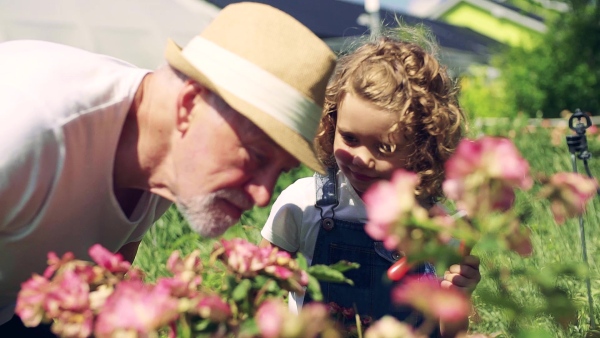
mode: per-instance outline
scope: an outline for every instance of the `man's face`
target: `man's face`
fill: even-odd
[[[209,93],[195,105],[188,127],[180,134],[174,145],[175,190],[176,204],[193,229],[203,236],[212,237],[220,235],[239,220],[242,213],[255,205],[266,206],[270,201],[273,188],[280,173],[297,166],[299,162],[274,142],[261,130],[261,129]]]

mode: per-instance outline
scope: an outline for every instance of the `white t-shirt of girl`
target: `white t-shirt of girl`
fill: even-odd
[[[321,223],[321,211],[315,207],[316,199],[316,180],[314,176],[297,180],[282,192],[273,205],[266,223],[261,232],[262,237],[278,247],[290,252],[299,252],[304,255],[310,266],[314,253],[315,245]],[[336,219],[364,223],[368,221],[365,205],[343,173],[338,170],[337,179],[338,199],[339,203],[334,210]],[[294,313],[298,313],[303,304],[304,296],[292,292],[289,296],[289,309]],[[323,217],[332,217],[331,205],[323,208]]]

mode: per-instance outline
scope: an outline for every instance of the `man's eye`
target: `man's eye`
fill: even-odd
[[[261,152],[255,151],[253,151],[253,156],[256,163],[260,166],[264,165],[264,164],[268,163],[268,156]]]

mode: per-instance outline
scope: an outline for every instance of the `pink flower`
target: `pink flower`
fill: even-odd
[[[199,284],[189,282],[179,278],[175,277],[165,278],[167,277],[162,277],[157,280],[156,287],[165,290],[172,296],[178,298],[191,298],[197,290],[194,286]]]
[[[200,258],[200,250],[195,250],[183,259],[179,258],[179,251],[174,251],[170,256],[167,262],[167,269],[171,272],[176,275],[180,273],[187,272],[192,272],[195,274],[199,274],[203,271],[203,266],[202,262]]]
[[[256,313],[256,322],[262,337],[267,338],[277,338],[282,330],[284,321],[284,317],[282,314],[288,311],[285,305],[281,301],[275,300],[267,300],[261,304]]]
[[[62,266],[71,261],[74,260],[74,254],[71,252],[66,252],[60,259],[55,252],[49,252],[47,256],[48,258],[47,262],[48,266],[45,270],[43,274],[44,278],[50,279],[56,271],[60,269]]]
[[[540,197],[550,199],[552,213],[557,223],[561,224],[565,222],[566,218],[574,217],[583,214],[586,205],[590,198],[596,195],[598,187],[598,181],[576,173],[561,172],[556,174],[551,177],[547,185],[544,186],[540,192]]]
[[[75,274],[76,274],[84,281],[89,284],[95,284],[100,283],[104,276],[104,269],[98,266],[94,266],[86,264],[82,264],[80,260],[76,263],[78,264],[74,264],[73,270]]]
[[[300,277],[299,280],[300,285],[305,286],[307,286],[309,282],[309,276],[307,272],[303,270],[300,270],[299,273]]]
[[[356,312],[353,310],[355,309],[348,307],[350,308],[342,308],[342,314],[345,318],[350,319],[354,319]]]
[[[318,337],[321,332],[324,337],[328,336],[326,332],[333,329],[333,324],[330,320],[330,313],[328,307],[322,303],[314,302],[304,305],[300,312],[297,316],[291,314],[285,304],[280,299],[270,299],[261,304],[256,314],[255,319],[262,337],[266,338],[279,337]]]
[[[562,124],[564,125],[559,125],[552,129],[550,134],[551,142],[554,146],[563,146],[565,141],[565,137],[570,130],[569,130],[567,124]]]
[[[113,293],[114,289],[112,286],[101,285],[95,290],[90,292],[89,299],[90,304],[90,308],[94,313],[98,313],[104,305],[109,296]]]
[[[203,268],[199,250],[194,250],[192,253],[183,259],[179,258],[179,252],[175,251],[171,254],[167,262],[167,269],[173,273],[175,277],[169,278],[161,278],[158,282],[159,287],[163,287],[168,289],[172,296],[189,298],[194,297],[202,281],[202,275],[201,275]]]
[[[341,312],[342,310],[341,306],[334,302],[328,302],[330,303],[326,304],[327,309],[330,315],[334,316]]]
[[[169,271],[173,273],[176,273],[182,270],[183,270],[182,265],[182,261],[180,258],[180,252],[177,250],[171,253],[167,261],[166,266]]]
[[[266,268],[265,266],[265,271],[270,274],[281,279],[287,279],[293,276],[294,275],[292,271],[284,267],[280,266],[267,266]]]
[[[93,325],[93,313],[90,309],[80,312],[62,311],[52,325],[52,332],[61,337],[78,338],[86,338],[91,336]]]
[[[529,174],[529,164],[520,155],[518,150],[510,140],[505,138],[487,137],[487,136],[474,141],[468,140],[461,141],[454,155],[445,163],[446,175],[447,179],[460,179],[477,172],[483,172],[486,177],[497,179],[507,182],[512,186],[524,189],[528,189],[532,186],[533,182]]]
[[[279,250],[275,251],[275,263],[278,265],[283,266],[287,266],[291,264],[293,264],[293,259],[289,253],[285,251],[277,251]],[[272,255],[272,253],[268,253],[267,255]],[[263,250],[266,248],[262,248]]]
[[[265,275],[274,278],[280,287],[286,290],[303,293],[303,286],[308,285],[308,276],[305,272],[301,270],[296,260],[291,257],[289,253],[280,250],[276,247],[260,247],[245,240],[240,238],[235,238],[231,240],[221,240],[221,242],[216,244],[215,250],[212,255],[219,258],[228,268],[232,272],[242,278],[254,277],[258,275]]]
[[[225,322],[232,314],[230,306],[217,295],[209,295],[202,298],[199,302],[196,308],[200,317],[207,318],[214,322]]]
[[[514,189],[518,188],[526,190],[532,187],[533,181],[530,176],[528,162],[521,157],[517,149],[511,141],[505,138],[484,137],[475,141],[467,140],[461,141],[454,155],[445,163],[446,179],[443,185],[443,190],[448,197],[456,201],[459,208],[465,210],[471,217],[478,211],[487,212],[495,210],[505,211],[512,207],[514,200]]]
[[[382,240],[385,246],[389,251],[397,248],[401,240],[401,236],[395,233],[394,224],[402,224],[412,217],[423,219],[427,217],[426,211],[417,204],[415,197],[415,190],[419,182],[419,178],[417,174],[400,169],[393,174],[391,181],[380,181],[371,186],[364,194],[364,199],[369,220],[364,230],[375,240]]]
[[[88,252],[91,258],[100,266],[104,268],[113,273],[124,273],[128,272],[131,267],[130,263],[124,260],[122,254],[114,254],[99,244],[95,244],[90,248]]]
[[[173,297],[179,299],[191,299],[197,297],[200,293],[199,289],[200,289],[201,276],[197,276],[190,278],[185,279],[180,277],[185,274],[180,274],[174,277],[168,278],[159,278],[157,282],[156,287],[171,295]]]
[[[222,240],[221,242],[225,250],[226,261],[227,265],[235,271],[246,277],[255,276],[257,272],[265,268],[269,262],[269,261],[275,257],[271,257],[272,248],[261,248],[249,242],[239,238],[237,238],[230,240]]]
[[[470,303],[466,295],[455,289],[446,289],[442,288],[438,280],[431,278],[406,277],[402,284],[393,289],[392,294],[392,300],[397,304],[406,304],[412,306],[426,315],[439,319],[443,321],[456,322],[467,318],[470,310]]]
[[[175,320],[178,316],[177,308],[178,304],[177,300],[171,297],[166,289],[158,288],[145,284],[137,279],[132,281],[121,281],[116,287],[112,295],[108,297],[104,306],[97,318],[94,331],[95,337],[111,337],[121,332],[134,332],[144,334],[155,332],[160,328]]]
[[[456,221],[454,217],[448,214],[446,210],[437,204],[436,204],[431,208],[429,210],[429,216],[431,217],[431,221],[437,226],[439,227],[439,231],[437,235],[439,242],[445,245],[449,244],[453,240],[452,236],[452,232],[456,227]]]
[[[389,316],[385,316],[380,319],[372,324],[365,332],[364,338],[416,338],[421,336],[416,334],[411,326],[405,323],[399,321],[393,317]]]
[[[511,227],[510,231],[506,237],[508,248],[522,256],[530,256],[533,251],[532,243],[530,238],[531,232],[528,228],[521,227],[518,221],[514,221]]]
[[[294,336],[299,337],[325,337],[329,336],[326,332],[333,328],[333,324],[330,319],[328,307],[322,303],[312,302],[304,305],[298,317],[299,321],[295,321],[294,325],[290,325],[293,320],[289,320],[284,331],[286,333],[286,337]],[[302,328],[302,334],[293,334],[298,328]]]
[[[64,311],[70,311],[76,313],[82,313],[86,310],[88,310],[90,305],[89,300],[89,295],[90,291],[89,286],[82,278],[73,271],[68,270],[58,276],[51,282],[56,286],[48,292],[44,305],[44,308],[47,314],[51,318],[57,318]]]
[[[52,289],[51,283],[45,278],[39,275],[34,275],[28,280],[21,284],[21,289],[18,294],[16,308],[15,312],[22,320],[25,326],[32,327],[38,326],[44,317],[44,312],[43,305],[47,297],[47,293]]]

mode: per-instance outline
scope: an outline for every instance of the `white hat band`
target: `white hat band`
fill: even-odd
[[[296,89],[274,75],[250,62],[206,39],[196,35],[182,51],[184,57],[216,85],[225,89],[234,95],[263,111],[301,135],[309,142],[313,141],[320,118],[322,109]]]

